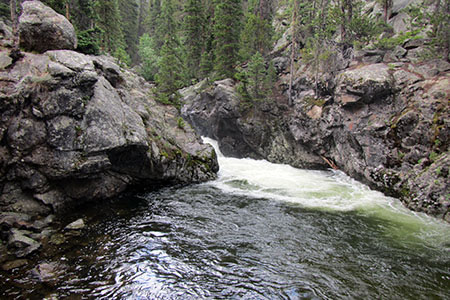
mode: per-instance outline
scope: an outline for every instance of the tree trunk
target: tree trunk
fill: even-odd
[[[66,0],[65,5],[65,15],[66,19],[70,21],[70,11],[69,2],[70,1]]]

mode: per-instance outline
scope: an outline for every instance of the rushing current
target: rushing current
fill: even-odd
[[[47,288],[47,295],[58,298],[85,299],[450,299],[450,226],[436,219],[408,211],[395,199],[383,196],[337,171],[308,171],[257,160],[228,158],[219,155],[220,172],[217,181],[204,184],[164,189],[114,202],[107,211],[90,219],[86,235],[81,245],[55,259],[66,265],[66,270],[55,287]]]

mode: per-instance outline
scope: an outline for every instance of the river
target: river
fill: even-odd
[[[209,183],[167,188],[115,201],[101,213],[93,212],[81,245],[53,258],[66,265],[66,270],[57,285],[50,287],[32,287],[28,294],[43,293],[48,297],[78,299],[449,299],[450,283],[450,226],[444,222],[405,209],[398,200],[384,196],[355,181],[338,171],[308,171],[257,160],[228,158],[219,155],[220,172],[217,180]]]

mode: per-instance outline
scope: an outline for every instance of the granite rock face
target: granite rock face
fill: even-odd
[[[365,63],[357,58],[347,63],[352,67],[346,67],[333,74],[316,74],[301,64],[294,80],[293,92],[294,106],[287,106],[287,96],[289,77],[287,70],[279,69],[278,95],[265,102],[255,102],[250,110],[243,108],[233,81],[229,80],[217,82],[210,86],[202,84],[183,90],[185,106],[182,111],[185,116],[201,134],[217,139],[224,154],[233,156],[264,158],[274,162],[286,163],[296,167],[320,169],[334,167],[386,194],[400,198],[406,206],[413,210],[424,212],[450,221],[449,176],[449,132],[450,64],[442,60],[432,60],[418,64],[407,61],[398,61],[390,63]]]
[[[56,50],[38,54],[24,53],[24,58],[18,61],[7,71],[1,72],[0,103],[1,118],[0,123],[0,211],[22,213],[34,216],[61,212],[81,203],[114,197],[132,186],[149,188],[163,184],[202,182],[215,178],[218,167],[214,151],[209,145],[204,145],[191,127],[187,124],[181,128],[177,109],[157,103],[151,96],[151,86],[135,74],[119,68],[111,58],[87,56],[68,50]]]
[[[35,51],[39,53],[42,53],[48,50],[58,50],[65,49],[72,50],[77,47],[77,40],[74,28],[70,22],[63,16],[57,13],[52,9],[39,1],[25,1],[22,5],[23,11],[19,19],[20,46],[28,51]]]

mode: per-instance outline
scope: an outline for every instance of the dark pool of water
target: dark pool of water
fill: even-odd
[[[47,297],[77,299],[449,299],[450,283],[450,254],[444,245],[431,245],[421,239],[401,240],[389,234],[397,224],[356,212],[337,212],[306,209],[291,203],[227,194],[209,185],[194,185],[181,188],[168,188],[147,194],[117,201],[100,212],[98,206],[88,219],[88,227],[80,237],[75,238],[77,245],[48,259],[64,265],[64,271],[52,285],[36,283],[27,272],[22,277],[0,278],[3,283],[1,298],[40,298]]]

